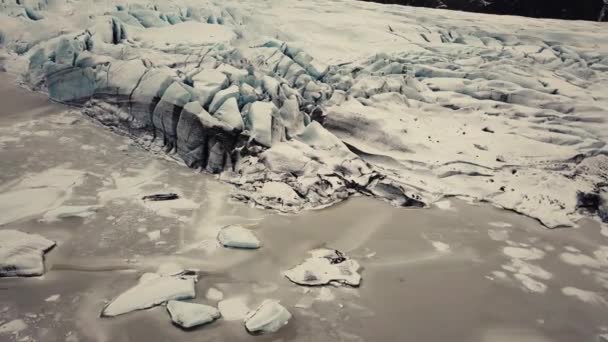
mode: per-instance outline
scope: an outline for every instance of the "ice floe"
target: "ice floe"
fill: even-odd
[[[191,275],[189,271],[180,271],[173,266],[164,269],[161,267],[158,273],[146,273],[141,276],[139,283],[123,293],[110,302],[102,311],[102,316],[110,317],[125,314],[137,310],[145,309],[173,300],[191,299],[195,297],[195,288],[196,276]]]
[[[255,249],[260,248],[261,244],[259,240],[254,233],[250,230],[243,227],[239,225],[229,225],[231,226],[226,226],[220,229],[217,238],[220,244],[226,247],[249,249]]]
[[[277,300],[265,300],[261,305],[254,310],[248,313],[245,319],[245,326],[248,332],[253,333],[274,333],[284,326],[287,325],[292,316]]]
[[[22,331],[28,328],[28,325],[21,319],[16,319],[11,321],[10,321],[1,325],[0,326],[0,335],[5,334],[11,334],[16,335],[20,333]]]
[[[221,316],[218,309],[207,305],[186,302],[174,300],[172,300],[167,303],[167,310],[169,313],[173,322],[178,325],[184,328],[191,328],[200,325],[212,322]]]
[[[354,286],[359,286],[361,281],[361,276],[359,273],[359,264],[342,253],[336,250],[326,249],[317,249],[310,252],[311,256],[302,263],[288,270],[283,272],[283,275],[293,282],[300,285],[314,286],[331,284],[340,284]]]
[[[564,295],[576,298],[586,303],[595,304],[605,304],[606,302],[604,298],[599,294],[595,292],[591,291],[584,290],[573,287],[565,287],[561,289]]]
[[[55,246],[55,242],[47,239],[40,235],[36,234],[30,234],[14,230],[4,229],[0,231],[0,277],[31,276],[38,276],[43,275],[45,270],[44,263],[44,254],[49,250]]]

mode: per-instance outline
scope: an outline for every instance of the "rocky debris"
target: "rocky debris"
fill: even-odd
[[[247,314],[245,321],[245,326],[248,332],[253,334],[272,333],[276,332],[283,326],[287,325],[292,316],[287,309],[280,305],[279,301],[273,300],[265,300],[259,307]]]
[[[55,242],[47,239],[40,235],[24,233],[16,230],[4,229],[0,231],[0,277],[38,276],[44,275],[44,254],[55,246]]]
[[[237,225],[232,225],[221,228],[218,234],[217,239],[220,244],[225,247],[237,248],[250,249],[256,249],[260,247],[261,243],[252,231],[241,226]]]
[[[358,272],[360,267],[356,261],[349,258],[339,251],[328,249],[318,249],[310,252],[311,256],[301,264],[289,270],[283,272],[283,275],[293,282],[299,285],[312,286],[326,285],[332,283],[359,287],[362,278]]]
[[[608,190],[600,190],[595,192],[585,192],[579,191],[577,194],[577,208],[582,208],[593,213],[596,213],[603,222],[608,223]]]
[[[195,297],[195,283],[197,278],[195,272],[181,269],[181,267],[172,265],[161,265],[156,273],[144,273],[140,278],[138,284],[123,293],[110,302],[102,311],[101,317],[112,317],[128,313],[133,311],[145,309],[173,300],[191,299]]]
[[[163,201],[174,200],[179,199],[179,195],[174,193],[167,193],[165,194],[161,194],[147,195],[142,197],[142,200],[147,201]]]
[[[172,300],[167,303],[166,308],[170,315],[173,322],[178,325],[186,329],[212,322],[221,316],[219,310],[213,307],[206,305]]]
[[[600,199],[598,207],[598,214],[601,219],[604,223],[608,223],[608,190],[603,190],[605,191],[600,192]]]

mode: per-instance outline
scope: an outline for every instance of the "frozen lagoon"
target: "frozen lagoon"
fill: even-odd
[[[395,340],[500,342],[505,341],[590,341],[607,328],[608,306],[602,300],[584,301],[587,290],[604,299],[608,277],[607,257],[608,238],[602,235],[602,226],[595,221],[583,220],[580,228],[549,230],[528,218],[489,206],[474,206],[455,200],[430,209],[402,209],[371,198],[357,197],[327,209],[284,215],[251,208],[230,199],[230,188],[209,175],[196,173],[161,154],[155,156],[66,107],[49,103],[44,95],[27,92],[14,85],[10,76],[0,73],[0,90],[3,106],[0,110],[0,196],[14,191],[23,178],[35,179],[38,187],[60,189],[48,202],[36,197],[18,212],[0,210],[0,219],[10,218],[0,228],[36,233],[58,243],[46,256],[46,275],[35,278],[0,278],[0,340],[16,341],[26,337],[36,341],[245,341],[255,339],[261,341],[391,341]],[[178,262],[188,269],[200,269],[195,303],[218,304],[203,297],[209,288],[220,289],[226,299],[241,297],[251,310],[267,298],[278,299],[294,316],[286,326],[274,334],[253,337],[246,332],[241,321],[221,320],[187,332],[173,326],[163,306],[114,318],[99,318],[103,306],[135,284],[143,272],[155,271],[164,262]],[[310,250],[324,247],[337,248],[362,264],[362,283],[358,289],[342,287],[305,290],[283,277],[280,273],[304,261]],[[256,251],[217,248],[217,228],[230,224],[250,225],[265,247]],[[68,206],[100,206],[92,215],[43,220],[46,212]],[[179,201],[141,202],[142,195],[174,191],[182,196]],[[55,175],[68,175],[76,180],[61,188]],[[3,202],[0,208],[12,207],[12,203]],[[57,301],[44,300],[59,294]]]

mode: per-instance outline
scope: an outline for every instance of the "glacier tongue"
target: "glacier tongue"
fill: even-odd
[[[346,7],[340,2],[324,1],[305,3],[286,1],[269,6],[253,2],[193,2],[188,0],[133,2],[84,2],[59,1],[61,6],[14,4],[0,4],[3,68],[21,73],[30,87],[47,91],[54,101],[83,106],[83,113],[129,134],[151,149],[161,144],[169,154],[175,152],[190,167],[209,171],[235,186],[235,197],[261,207],[290,212],[327,206],[358,194],[378,197],[400,206],[424,207],[446,196],[458,196],[506,208],[540,220],[547,227],[573,226],[581,216],[576,205],[576,192],[601,193],[605,187],[607,160],[606,96],[608,65],[608,35],[597,31],[592,23],[550,21],[511,17],[497,22],[494,16],[445,11],[437,21],[438,11],[368,4]],[[322,21],[309,15],[321,11],[328,16]],[[267,24],[271,20],[281,23],[280,30]],[[365,21],[365,26],[349,25],[353,20]]]

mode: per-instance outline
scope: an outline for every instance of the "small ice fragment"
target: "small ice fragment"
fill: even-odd
[[[535,280],[527,275],[521,273],[517,273],[513,276],[520,281],[524,287],[526,289],[531,292],[538,293],[543,293],[546,291],[547,287],[546,285],[540,282]]]
[[[215,308],[207,305],[183,302],[173,300],[168,302],[167,309],[173,322],[184,328],[189,328],[211,322],[220,317],[220,312]]]
[[[565,287],[561,289],[564,295],[573,297],[578,299],[586,303],[595,304],[600,304],[606,302],[602,296],[595,292],[583,290],[577,288],[571,287]]]
[[[59,294],[54,294],[56,295],[52,295],[45,299],[46,302],[54,302],[59,300],[60,296]]]
[[[0,335],[3,334],[16,334],[26,329],[27,325],[23,320],[19,319],[15,319],[15,320],[10,321],[2,325],[0,325]]]
[[[241,226],[237,225],[231,225],[222,228],[219,232],[217,238],[220,244],[226,247],[239,248],[252,249],[256,249],[260,247],[260,242],[253,232]]]
[[[489,225],[494,227],[501,228],[506,228],[511,227],[513,226],[509,223],[503,222],[490,222]]]
[[[539,249],[535,248],[531,248],[509,247],[503,247],[503,253],[508,256],[515,259],[528,260],[535,260],[542,259],[546,253]]]
[[[449,211],[455,211],[451,204],[451,201],[447,200],[443,200],[441,201],[435,202],[435,204],[439,209]]]
[[[431,241],[432,246],[439,252],[442,253],[449,253],[450,251],[450,246],[447,244],[443,242],[437,241]]]
[[[147,235],[151,242],[152,241],[156,241],[160,239],[160,230],[153,230],[155,231],[148,232]]]
[[[224,297],[222,292],[221,291],[217,289],[212,287],[213,288],[209,288],[206,294],[206,298],[209,300],[216,301],[221,301],[223,298]]]
[[[224,319],[229,321],[240,320],[244,319],[249,311],[247,304],[247,299],[244,295],[223,300],[218,303],[218,308],[221,314]]]
[[[279,301],[273,300],[265,300],[258,308],[249,313],[245,319],[245,325],[248,332],[253,333],[273,333],[277,331],[282,327],[288,323],[292,316],[286,308],[279,304]]]

